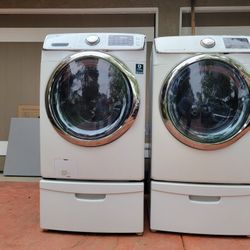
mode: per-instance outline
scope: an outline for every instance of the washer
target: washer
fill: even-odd
[[[249,130],[250,96],[249,92],[250,76],[250,37],[214,36],[187,36],[185,37],[164,37],[155,39],[152,54],[153,93],[152,102],[152,158],[151,181],[151,217],[150,222],[152,230],[158,230],[191,233],[207,234],[250,235],[250,162],[249,158],[250,138]]]
[[[43,179],[40,183],[41,199],[41,227],[45,229],[97,232],[143,233],[144,152],[145,96],[146,45],[144,35],[111,33],[85,34],[77,34],[58,34],[48,35],[44,41],[41,64],[40,109],[41,171]]]

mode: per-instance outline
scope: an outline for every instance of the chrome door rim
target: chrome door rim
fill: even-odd
[[[174,125],[170,118],[168,112],[165,108],[164,100],[163,100],[162,96],[169,90],[170,86],[169,82],[171,82],[173,78],[177,75],[180,70],[189,65],[198,61],[209,59],[210,60],[215,60],[223,62],[228,64],[237,70],[245,80],[249,90],[250,88],[250,74],[238,63],[234,60],[230,58],[224,56],[207,54],[200,54],[187,59],[182,62],[175,67],[167,76],[164,80],[161,89],[159,97],[159,108],[162,120],[165,126],[172,135],[181,142],[186,145],[190,147],[202,150],[214,150],[223,148],[232,144],[245,134],[248,132],[250,120],[250,113],[247,119],[241,128],[234,135],[227,139],[216,143],[202,143],[191,139],[182,134]]]
[[[139,86],[137,81],[135,77],[129,69],[125,64],[115,57],[105,53],[96,51],[87,51],[83,52],[80,52],[72,55],[63,60],[55,69],[50,77],[46,88],[45,97],[45,101],[46,111],[49,119],[51,123],[57,132],[66,140],[76,145],[93,147],[107,144],[119,138],[131,127],[135,120],[138,112],[140,103]],[[122,125],[116,130],[112,133],[98,139],[94,139],[86,140],[73,136],[62,128],[56,117],[54,116],[51,105],[50,101],[51,97],[51,91],[55,78],[60,71],[71,62],[77,59],[83,58],[88,57],[100,58],[105,60],[120,70],[123,75],[127,78],[131,89],[132,95],[132,103],[130,111]]]

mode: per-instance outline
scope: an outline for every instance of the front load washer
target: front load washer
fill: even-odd
[[[151,181],[151,215],[150,224],[152,230],[159,230],[191,233],[237,235],[250,235],[250,162],[249,158],[250,138],[249,130],[250,98],[250,37],[216,36],[187,36],[185,37],[164,37],[155,39],[152,54],[153,93],[152,100],[152,158]]]
[[[100,33],[96,34],[77,33],[79,34],[55,34],[47,36],[43,44],[41,66],[40,105],[41,170],[43,179],[40,183],[41,205],[41,227],[45,229],[66,230],[72,231],[138,233],[143,232],[144,149],[145,103],[145,83],[146,51],[145,36],[138,34]]]

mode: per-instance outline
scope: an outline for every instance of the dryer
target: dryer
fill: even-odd
[[[43,45],[41,65],[40,106],[41,172],[43,178],[40,183],[41,205],[41,228],[48,229],[93,232],[106,232],[139,233],[143,232],[144,149],[145,97],[146,44],[144,35],[136,34],[108,33],[79,33],[75,34],[53,34],[46,37]]]
[[[193,233],[235,235],[250,235],[250,170],[249,150],[250,144],[249,124],[250,104],[250,37],[216,36],[186,36],[184,37],[164,37],[155,39],[152,54],[153,93],[152,100],[152,149],[150,226],[152,230],[157,230]]]

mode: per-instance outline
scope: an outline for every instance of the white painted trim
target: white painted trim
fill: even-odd
[[[122,33],[120,32],[129,33],[136,33],[145,34],[148,41],[153,41],[154,37],[154,27],[102,27],[98,28],[99,27],[95,28],[0,28],[0,42],[43,42],[46,35],[56,33],[77,33],[92,32],[96,33],[101,32],[113,32]]]
[[[208,7],[205,6],[201,7],[195,7],[195,12],[198,13],[210,13],[227,12],[250,12],[250,6],[206,6]],[[181,7],[180,10],[181,13],[191,13],[191,7]]]
[[[8,141],[0,141],[0,156],[4,156],[8,153],[7,152]]]
[[[158,37],[159,25],[159,10],[157,7],[154,13],[155,15],[155,37]]]
[[[144,7],[140,8],[4,8],[0,9],[0,14],[145,14],[149,13],[156,14],[158,13],[158,8],[156,7]]]
[[[215,26],[197,27],[196,25],[196,35],[245,35],[250,36],[250,26]],[[180,35],[191,35],[191,27],[182,27],[180,30]]]

